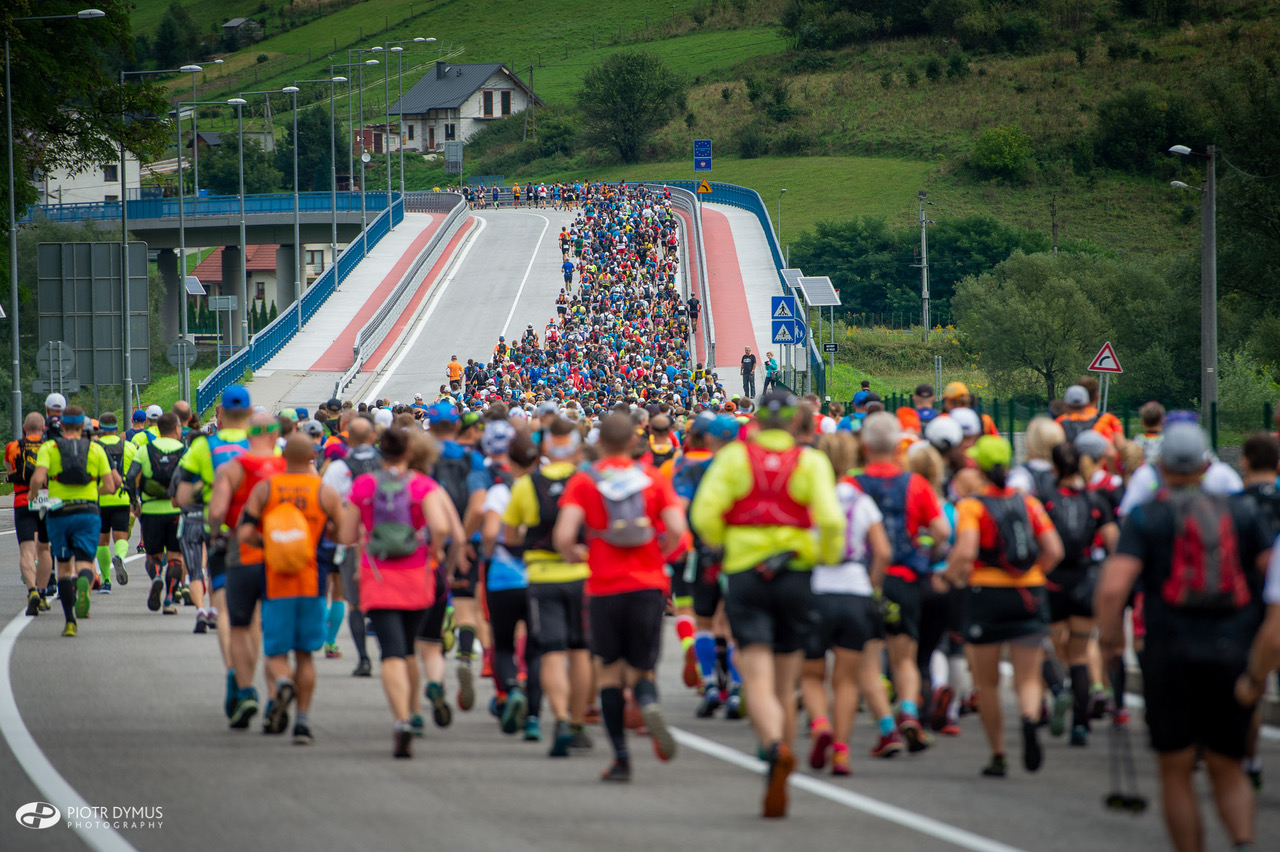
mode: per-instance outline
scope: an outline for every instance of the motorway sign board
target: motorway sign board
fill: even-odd
[[[694,172],[707,171],[712,171],[712,140],[708,139],[694,141]]]
[[[1089,371],[1109,373],[1124,373],[1111,344],[1108,340],[1104,344],[1087,369]]]

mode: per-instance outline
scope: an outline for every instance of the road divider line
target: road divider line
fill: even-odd
[[[499,335],[506,336],[511,322],[523,291],[525,287],[538,253],[542,248],[542,239],[550,225],[548,217],[533,213],[527,213],[523,215],[532,215],[543,220],[544,224],[537,240],[529,262],[501,331]]]
[[[0,732],[19,764],[46,800],[64,812],[68,808],[87,808],[92,807],[57,770],[41,750],[21,717],[13,690],[10,674],[11,657],[18,638],[24,629],[39,618],[28,617],[23,609],[0,632]],[[88,827],[72,821],[71,828],[89,848],[98,852],[139,852],[116,829],[109,827]],[[129,562],[143,558],[140,554],[123,560]]]
[[[973,852],[1025,852],[1020,849],[928,817],[837,786],[803,774],[793,773],[790,779],[791,786],[876,818],[884,820]],[[766,774],[767,764],[755,757],[679,728],[671,728],[675,738],[680,745],[759,775]]]

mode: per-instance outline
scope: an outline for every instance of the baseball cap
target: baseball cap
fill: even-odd
[[[427,415],[428,422],[433,424],[442,422],[455,423],[459,421],[459,415],[455,406],[447,402],[442,401],[435,404],[428,408]]]
[[[46,398],[45,405],[46,410],[57,411],[63,411],[66,407],[66,399],[61,393],[50,393]]]
[[[146,412],[140,409],[134,411],[131,418],[133,422],[145,422],[146,418]]]
[[[374,414],[374,421],[377,426],[388,427],[394,422],[394,416],[390,410],[383,408],[378,408]]]
[[[222,396],[222,408],[226,410],[247,410],[251,408],[250,396],[246,388],[241,385],[231,385],[224,392]],[[150,409],[148,409],[148,416],[150,416]]]
[[[982,435],[966,453],[968,457],[973,459],[983,471],[988,471],[998,465],[1008,468],[1012,458],[1012,447],[1008,440],[1001,437],[989,435]]]
[[[474,411],[468,411],[461,416],[460,423],[463,428],[469,427],[478,423],[482,420],[482,416],[480,412]],[[485,426],[481,424],[480,428],[485,430]]]
[[[766,410],[775,415],[781,413],[784,409],[797,407],[799,400],[794,395],[786,391],[772,390],[761,397],[759,406],[762,411]]]
[[[853,402],[855,406],[863,406],[866,402],[870,392],[865,390],[860,390],[853,396]]]
[[[693,435],[699,435],[706,434],[710,425],[714,421],[715,416],[709,412],[703,411],[690,421],[687,427],[688,434]]]
[[[154,404],[147,407],[146,412],[147,419],[150,421],[160,419],[164,413],[162,409],[159,405]]]
[[[1072,442],[1075,449],[1080,455],[1095,459],[1100,459],[1105,456],[1110,444],[1107,438],[1097,431],[1090,429],[1079,433]]]
[[[296,410],[291,408],[280,410],[280,416],[292,422],[298,422],[299,418]]]
[[[941,452],[945,452],[961,444],[964,436],[960,423],[950,416],[941,416],[933,419],[925,426],[924,436],[928,442]]]
[[[339,412],[342,408],[342,401],[335,397],[328,400],[324,407],[331,412]]]
[[[934,390],[931,384],[925,383],[921,383],[915,389],[914,393],[917,397],[928,398],[932,398],[934,395]]]
[[[555,402],[551,401],[544,401],[536,408],[536,415],[541,416],[551,414],[557,414],[559,410]]]
[[[324,433],[324,425],[317,420],[310,419],[303,422],[300,426],[301,431],[312,437],[323,437]]]
[[[304,421],[310,419],[309,411],[308,408],[298,407],[295,409],[297,417],[300,421]]]
[[[963,435],[967,437],[979,436],[982,432],[982,426],[980,418],[972,409],[962,407],[951,410],[948,414],[960,427]]]
[[[423,397],[421,393],[415,393],[414,396],[414,400],[416,401],[420,401],[424,398]]]
[[[1089,401],[1089,396],[1088,392],[1083,386],[1077,385],[1073,385],[1068,387],[1064,393],[1063,400],[1068,407],[1079,408],[1088,405]]]
[[[710,436],[723,441],[731,441],[736,439],[741,425],[735,417],[728,415],[718,415],[713,418],[706,431]]]
[[[956,381],[948,384],[944,389],[943,396],[946,399],[953,399],[969,395],[969,390],[966,384]]]
[[[485,454],[489,456],[504,454],[508,452],[510,445],[516,434],[515,428],[506,420],[495,420],[487,424],[481,439],[481,447]]]
[[[1165,428],[1159,452],[1160,466],[1169,473],[1190,474],[1202,472],[1209,460],[1209,446],[1204,431],[1198,426],[1187,423],[1178,423]]]

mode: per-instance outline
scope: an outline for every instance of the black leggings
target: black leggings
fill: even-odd
[[[939,593],[934,591],[930,583],[925,582],[921,584],[920,604],[919,639],[917,647],[917,663],[922,683],[920,709],[921,718],[926,718],[931,708],[934,685],[931,678],[931,659],[934,651],[938,649],[951,626],[953,602],[951,593]]]
[[[414,641],[419,629],[427,614],[427,610],[396,610],[378,609],[366,613],[373,625],[381,648],[381,660],[394,658],[413,659]]]
[[[493,669],[496,683],[504,691],[509,691],[517,682],[518,668],[516,658],[516,626],[523,621],[526,625],[525,655],[527,676],[528,715],[537,716],[542,698],[540,679],[540,651],[532,634],[528,629],[529,609],[528,588],[487,592],[486,598],[493,637],[494,653]]]

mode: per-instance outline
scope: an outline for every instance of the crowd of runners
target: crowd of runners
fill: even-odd
[[[1001,661],[1010,663],[1016,752],[1026,773],[1043,769],[1045,732],[1087,749],[1098,726],[1127,729],[1125,632],[1142,666],[1147,729],[1158,759],[1165,817],[1175,849],[1198,850],[1204,844],[1192,776],[1202,762],[1234,849],[1254,849],[1255,786],[1261,786],[1257,707],[1269,673],[1280,665],[1280,550],[1270,559],[1280,520],[1276,435],[1261,432],[1244,442],[1240,474],[1214,457],[1194,413],[1144,406],[1142,433],[1128,437],[1114,416],[1099,411],[1096,382],[1083,378],[1026,428],[1022,462],[961,384],[917,387],[910,406],[892,412],[868,389],[824,414],[815,399],[772,386],[757,400],[732,393],[690,353],[699,305],[683,296],[678,223],[661,190],[575,185],[561,234],[564,285],[547,323],[465,362],[453,357],[432,400],[327,401],[313,412],[256,408],[244,387],[229,387],[206,425],[184,403],[135,411],[128,430],[109,412],[95,420],[53,393],[6,450],[30,617],[61,607],[65,635],[74,637],[98,595],[129,582],[123,559],[137,518],[152,611],[173,616],[191,607],[195,633],[216,632],[226,671],[225,711],[232,729],[243,731],[261,714],[263,732],[310,745],[318,654],[335,659],[346,623],[358,677],[380,676],[390,716],[393,755],[408,759],[429,718],[442,729],[491,693],[487,708],[501,734],[545,743],[552,759],[592,752],[597,721],[612,754],[603,781],[631,780],[630,731],[645,734],[662,762],[678,750],[654,677],[665,632],[681,645],[683,685],[697,693],[697,716],[750,720],[767,768],[762,815],[785,816],[789,776],[798,762],[846,776],[863,746],[874,760],[946,747],[938,739],[980,735],[959,717],[976,713],[991,756],[974,774],[1001,779],[1012,772],[1001,698]],[[859,747],[853,724],[864,707],[871,727]]]

